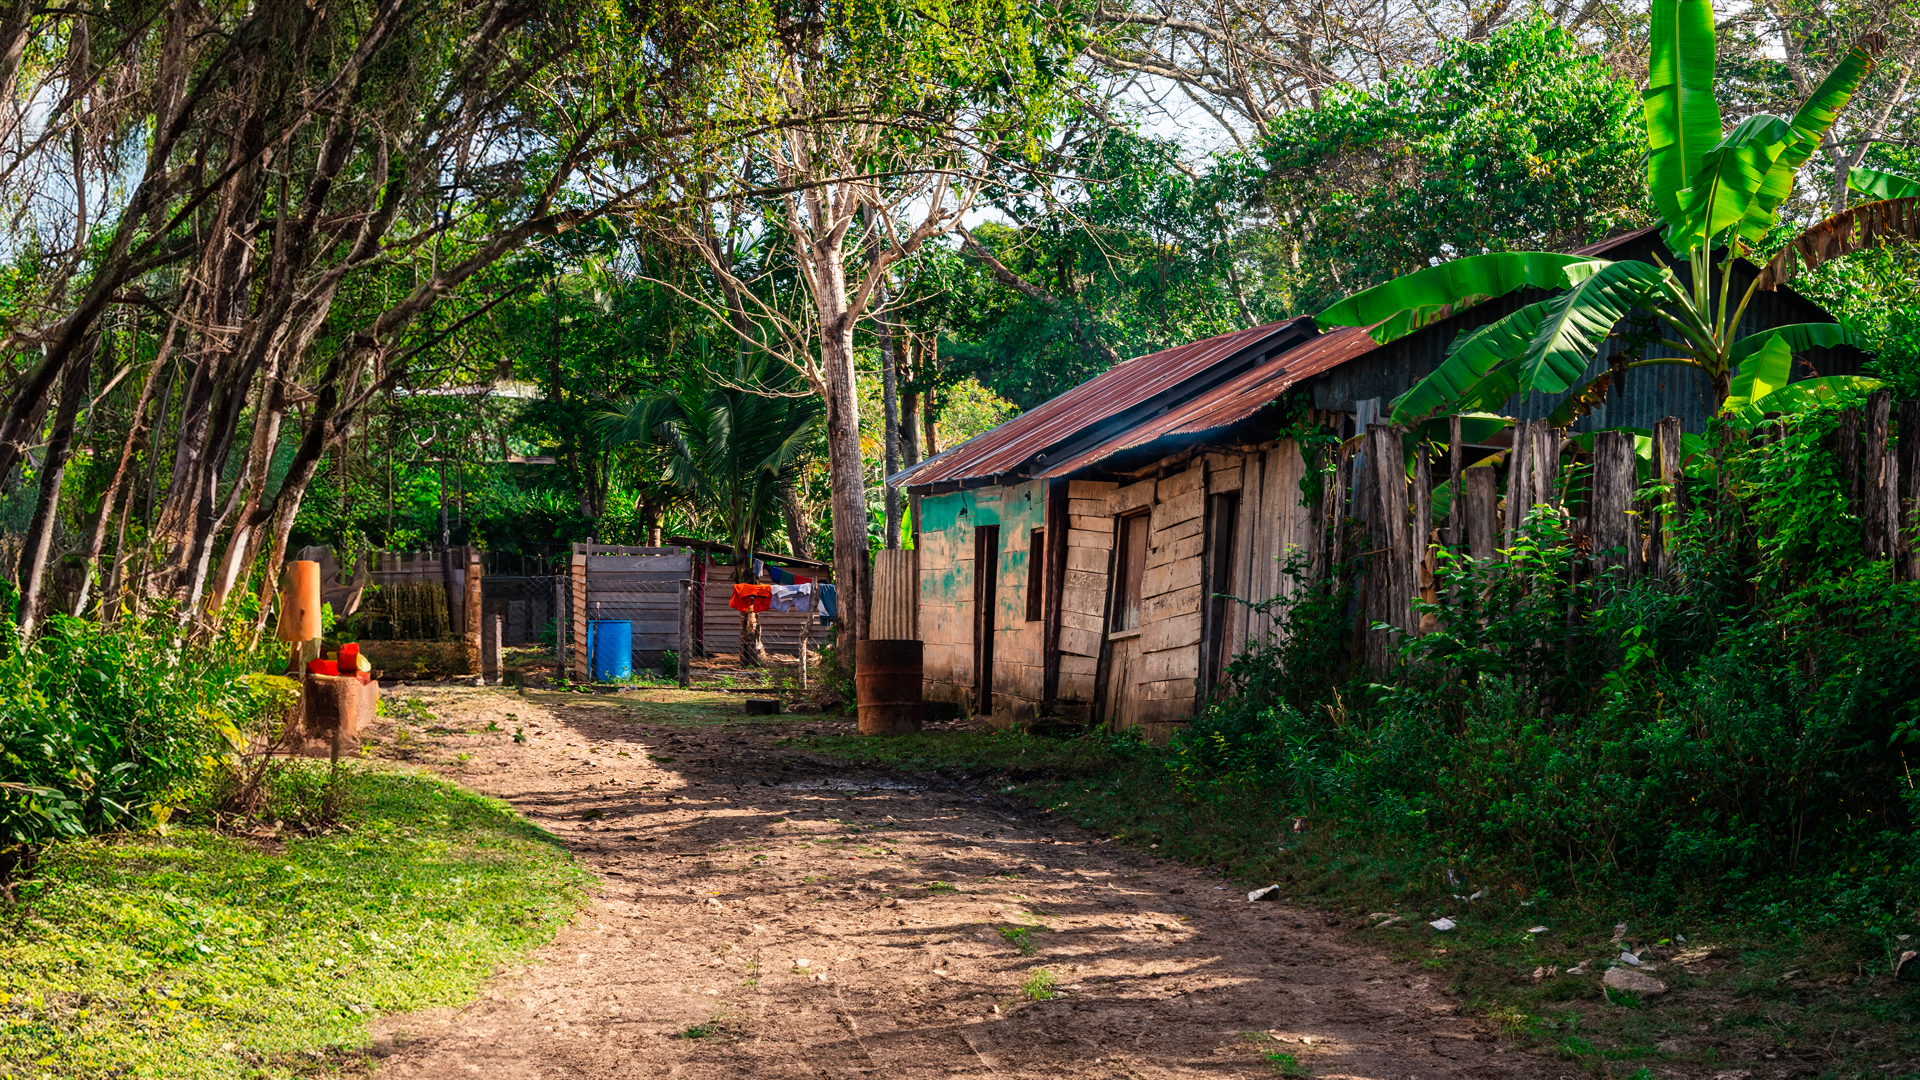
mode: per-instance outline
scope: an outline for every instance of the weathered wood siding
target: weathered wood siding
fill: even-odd
[[[1295,584],[1282,570],[1296,552],[1316,557],[1315,510],[1301,503],[1302,458],[1293,441],[1273,446],[1184,457],[1167,476],[1133,482],[1069,481],[1064,577],[1059,590],[1059,671],[1054,708],[1068,716],[1104,702],[1099,718],[1117,727],[1143,726],[1160,738],[1193,716],[1203,669],[1207,589],[1255,602],[1290,593]],[[922,497],[919,543],[919,630],[925,646],[925,697],[987,711],[974,701],[974,529],[985,524],[1001,527],[993,631],[995,666],[991,712],[997,723],[1026,721],[1044,708],[1043,621],[1026,621],[1030,530],[1045,526],[1045,483],[1032,483]],[[1114,545],[1121,517],[1144,510],[1149,514],[1148,546],[1141,592],[1141,624],[1136,633],[1109,629]],[[1226,493],[1239,497],[1226,581],[1207,582],[1209,497]],[[1273,615],[1233,602],[1225,606],[1222,648],[1228,658],[1281,630]]]

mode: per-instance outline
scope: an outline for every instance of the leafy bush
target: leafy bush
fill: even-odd
[[[0,851],[16,851],[23,845],[165,820],[209,769],[245,744],[243,729],[262,714],[285,708],[275,689],[247,676],[260,665],[239,629],[221,631],[208,640],[181,642],[177,625],[162,617],[105,626],[56,615],[34,642],[0,642]]]
[[[1840,413],[1828,407],[1725,451],[1717,472],[1695,484],[1670,578],[1632,582],[1595,569],[1548,513],[1499,565],[1441,557],[1433,633],[1403,641],[1405,663],[1390,686],[1372,683],[1351,665],[1353,620],[1338,592],[1311,588],[1284,602],[1293,633],[1242,655],[1228,669],[1240,692],[1215,704],[1170,746],[1167,768],[1190,798],[1259,789],[1400,851],[1426,852],[1426,872],[1539,891],[1624,890],[1665,909],[1696,904],[1885,931],[1920,903],[1920,795],[1911,781],[1911,759],[1920,745],[1920,583],[1895,581],[1888,561],[1867,559],[1830,444]]]

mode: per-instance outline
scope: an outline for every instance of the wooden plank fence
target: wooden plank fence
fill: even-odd
[[[1457,417],[1452,424],[1453,446],[1447,452],[1449,508],[1443,523],[1432,519],[1433,461],[1428,443],[1417,447],[1409,470],[1401,428],[1373,422],[1343,441],[1330,469],[1332,505],[1325,519],[1333,566],[1356,558],[1362,654],[1370,669],[1383,674],[1395,665],[1394,631],[1427,632],[1414,617],[1414,597],[1434,598],[1435,553],[1444,546],[1481,561],[1499,560],[1527,533],[1532,512],[1555,514],[1590,555],[1586,572],[1663,576],[1669,572],[1674,525],[1687,511],[1679,418],[1666,417],[1652,430],[1649,481],[1665,490],[1643,505],[1635,434],[1618,431],[1597,432],[1589,451],[1543,420],[1516,424],[1511,448],[1497,464],[1463,467]],[[1867,556],[1891,559],[1898,579],[1920,580],[1920,550],[1913,539],[1920,526],[1920,401],[1893,402],[1889,391],[1873,393],[1864,407],[1846,411],[1828,446],[1838,461],[1850,506],[1862,523],[1861,543]]]

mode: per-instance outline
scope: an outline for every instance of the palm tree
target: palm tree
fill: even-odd
[[[1393,404],[1392,421],[1406,426],[1441,413],[1496,409],[1517,392],[1559,394],[1575,388],[1602,342],[1628,314],[1638,311],[1664,329],[1662,344],[1678,355],[1634,360],[1624,368],[1674,364],[1693,368],[1708,377],[1718,411],[1737,420],[1757,420],[1762,407],[1787,411],[1852,379],[1818,379],[1787,385],[1794,352],[1840,344],[1866,345],[1854,330],[1837,324],[1790,324],[1738,337],[1739,322],[1756,290],[1774,288],[1803,267],[1899,238],[1920,240],[1920,189],[1867,188],[1884,199],[1839,213],[1801,234],[1764,266],[1744,295],[1732,303],[1732,266],[1773,228],[1797,176],[1886,46],[1885,36],[1870,33],[1859,41],[1790,119],[1758,113],[1725,132],[1715,97],[1715,27],[1711,0],[1653,0],[1649,82],[1644,96],[1649,195],[1665,226],[1665,245],[1688,265],[1687,281],[1664,265],[1544,252],[1502,252],[1469,257],[1421,270],[1348,297],[1315,317],[1321,325],[1374,326],[1373,336],[1384,343],[1446,317],[1461,307],[1530,286],[1559,293],[1460,336],[1441,365]],[[1553,419],[1571,421],[1594,396],[1582,387]]]
[[[729,360],[712,357],[702,340],[696,353],[670,380],[655,383],[601,411],[596,419],[612,445],[642,448],[659,454],[661,479],[722,520],[731,547],[735,582],[753,581],[753,552],[763,547],[763,538],[781,523],[783,498],[799,484],[801,470],[819,439],[825,407],[788,366],[766,355],[737,351]],[[740,660],[751,667],[766,662],[756,614],[743,612]]]

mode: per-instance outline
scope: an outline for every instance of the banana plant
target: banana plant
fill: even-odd
[[[1755,114],[1725,132],[1714,93],[1716,48],[1712,0],[1653,0],[1649,81],[1643,97],[1649,197],[1665,225],[1663,240],[1688,273],[1659,261],[1611,260],[1548,252],[1502,252],[1467,257],[1418,271],[1345,298],[1315,317],[1321,325],[1367,326],[1383,344],[1480,302],[1530,286],[1556,294],[1456,337],[1441,365],[1394,403],[1391,421],[1409,427],[1438,414],[1495,410],[1517,393],[1560,394],[1578,388],[1555,418],[1567,423],[1603,400],[1608,379],[1625,370],[1664,365],[1691,367],[1708,378],[1719,413],[1747,422],[1783,401],[1795,352],[1844,344],[1866,346],[1860,334],[1842,324],[1791,324],[1740,337],[1737,328],[1753,296],[1824,260],[1898,239],[1920,239],[1920,185],[1859,170],[1858,183],[1880,200],[1852,208],[1807,230],[1767,263],[1738,300],[1732,296],[1732,267],[1773,229],[1796,178],[1887,45],[1883,35],[1864,35],[1791,117]],[[1655,328],[1651,339],[1677,355],[1629,358],[1583,384],[1588,366],[1615,328],[1630,315]],[[1796,383],[1799,400],[1851,381],[1843,378]]]

